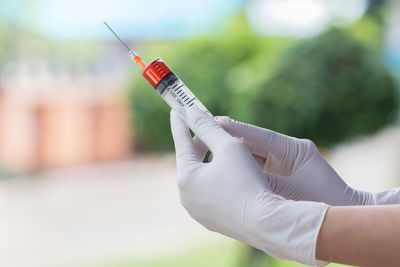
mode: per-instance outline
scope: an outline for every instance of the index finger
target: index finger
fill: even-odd
[[[192,108],[188,109],[187,115],[188,123],[190,127],[194,132],[212,152],[215,152],[218,146],[222,144],[227,141],[233,140],[233,137],[220,126],[214,118],[208,114],[197,107],[193,106]]]

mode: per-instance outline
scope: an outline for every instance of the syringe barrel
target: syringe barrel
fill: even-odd
[[[187,110],[191,107],[195,105],[212,116],[210,112],[207,109],[197,98],[191,91],[179,78],[160,58],[156,58],[143,70],[142,74],[155,89],[170,107],[175,110],[184,121],[187,122]]]

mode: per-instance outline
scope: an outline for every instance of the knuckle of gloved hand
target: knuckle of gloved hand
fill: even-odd
[[[200,168],[196,167],[190,167],[181,169],[178,170],[177,181],[179,191],[183,194],[188,193],[190,194],[191,186],[192,183],[200,173]]]
[[[179,159],[185,159],[187,161],[193,161],[191,160],[195,161],[196,159],[195,155],[193,155],[193,152],[189,150],[180,150],[176,151],[176,158]]]
[[[198,117],[193,119],[192,124],[193,124],[193,128],[197,130],[197,134],[201,136],[204,132],[217,128],[219,126],[215,120],[208,116],[200,116]]]
[[[311,149],[317,149],[317,146],[316,145],[312,140],[308,139],[302,139],[302,141],[303,145]]]
[[[216,119],[218,123],[219,124],[223,127],[225,128],[229,128],[229,127],[231,123],[231,119],[229,117],[225,116],[220,116],[222,117],[219,117]]]
[[[267,145],[271,145],[277,142],[277,135],[279,135],[275,132],[271,130],[268,130],[267,133],[269,134],[266,134],[265,139],[265,144]]]
[[[301,139],[300,146],[300,148],[305,152],[303,152],[305,156],[310,157],[312,157],[316,155],[320,155],[320,153],[317,146],[312,140],[306,139]]]
[[[232,137],[228,138],[227,138],[219,143],[217,153],[219,152],[228,153],[236,151],[243,148],[244,144],[241,140],[240,138]]]

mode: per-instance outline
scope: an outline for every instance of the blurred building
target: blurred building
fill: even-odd
[[[0,165],[9,170],[18,172],[57,167],[65,167],[99,161],[119,160],[128,157],[132,150],[131,126],[127,106],[120,92],[116,87],[118,83],[113,75],[103,75],[83,70],[73,73],[66,69],[53,69],[44,61],[37,61],[32,64],[28,62],[17,62],[7,67],[3,74],[0,92]]]

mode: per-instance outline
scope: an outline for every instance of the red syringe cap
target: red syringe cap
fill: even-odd
[[[156,87],[159,82],[168,74],[172,72],[168,67],[160,58],[156,58],[151,62],[149,63],[142,73],[143,77],[152,85],[150,86]]]

